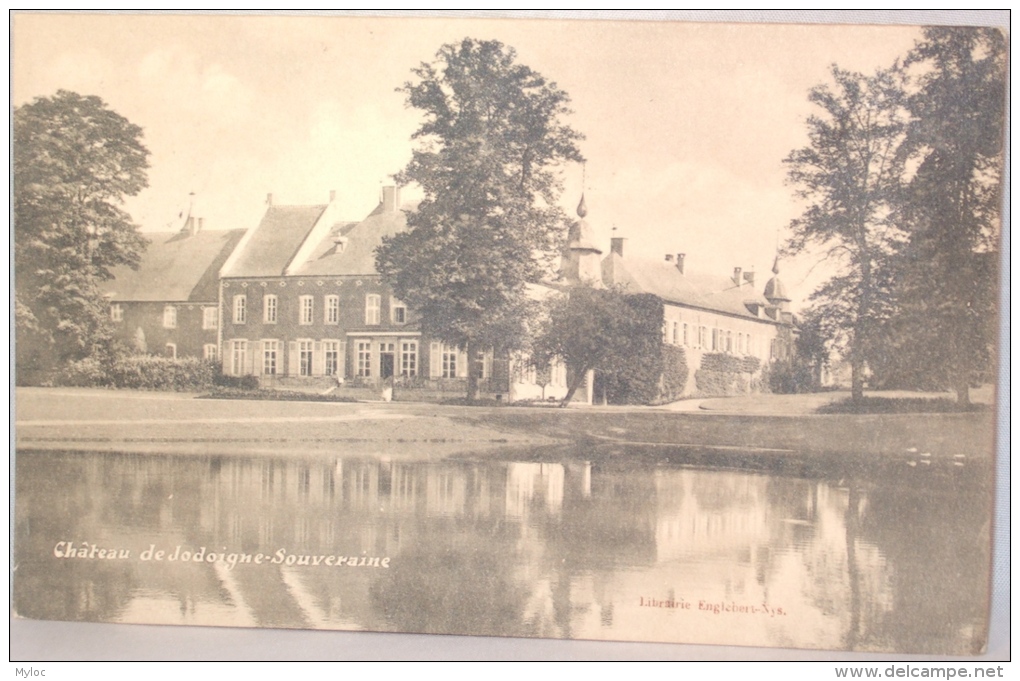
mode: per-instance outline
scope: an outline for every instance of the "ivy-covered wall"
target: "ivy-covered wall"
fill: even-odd
[[[761,361],[755,356],[736,356],[723,353],[707,353],[702,356],[700,367],[695,373],[696,388],[699,395],[716,396],[742,395],[762,388],[761,382],[755,380],[755,375],[761,367]]]

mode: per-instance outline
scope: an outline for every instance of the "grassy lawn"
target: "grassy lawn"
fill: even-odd
[[[510,446],[540,446],[558,443],[639,444],[724,450],[745,449],[767,456],[800,453],[895,458],[919,452],[947,461],[962,453],[971,461],[992,458],[994,415],[991,410],[948,414],[780,414],[695,412],[689,413],[642,407],[597,407],[572,409],[484,407],[399,403],[331,403],[198,399],[192,395],[75,389],[18,388],[16,395],[18,449],[89,448],[170,451],[299,452],[304,454],[353,449],[385,456],[429,458]],[[769,396],[773,398],[800,397],[810,401],[817,396]]]

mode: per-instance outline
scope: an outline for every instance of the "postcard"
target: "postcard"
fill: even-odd
[[[343,631],[352,645],[379,645],[370,633],[462,636],[660,645],[652,655],[684,657],[698,645],[774,649],[786,657],[866,654],[988,657],[992,600],[997,362],[1008,36],[1003,26],[787,24],[572,19],[199,14],[15,14],[12,29],[13,228],[15,288],[12,615],[17,626],[77,626],[77,641],[122,624]],[[104,656],[80,648],[49,653],[35,646],[27,658]],[[648,655],[618,646],[555,655]]]

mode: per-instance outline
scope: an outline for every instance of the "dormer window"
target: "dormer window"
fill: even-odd
[[[407,309],[404,303],[394,298],[391,298],[391,323],[398,325],[402,325],[406,323],[407,319]]]

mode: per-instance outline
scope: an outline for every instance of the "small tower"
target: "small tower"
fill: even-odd
[[[595,244],[594,231],[585,219],[587,210],[583,192],[576,210],[579,220],[571,227],[568,237],[568,245],[561,262],[561,275],[571,284],[581,283],[601,288],[601,263],[600,258],[602,251]]]
[[[779,278],[778,255],[777,253],[772,269],[773,276],[767,283],[764,290],[764,296],[779,312],[786,312],[791,299],[787,295],[784,285]]]

